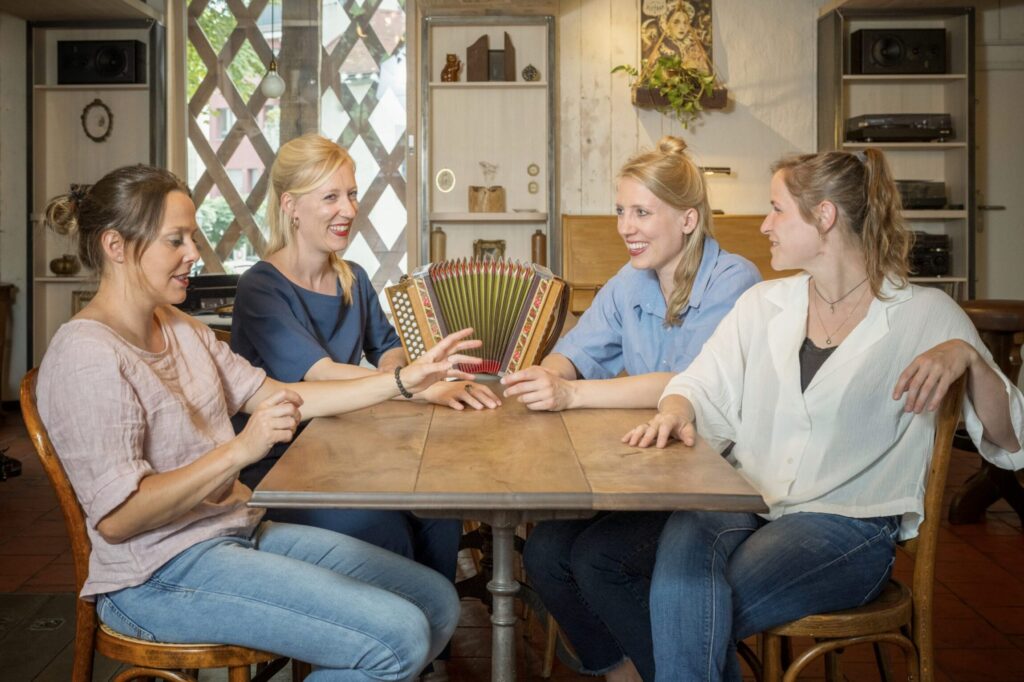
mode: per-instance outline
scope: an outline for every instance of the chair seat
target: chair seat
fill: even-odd
[[[120,634],[101,623],[97,631],[95,647],[98,652],[110,658],[134,665],[156,668],[186,669],[197,668],[224,668],[268,662],[278,659],[279,655],[235,645],[199,643],[168,643],[147,641]]]
[[[912,614],[912,601],[910,588],[899,582],[891,579],[878,597],[867,605],[847,610],[808,616],[768,630],[770,634],[791,637],[853,637],[891,630],[895,630],[911,622]]]

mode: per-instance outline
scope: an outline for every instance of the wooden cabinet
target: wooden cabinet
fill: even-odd
[[[475,240],[505,241],[505,256],[524,261],[531,259],[531,239],[538,229],[545,235],[548,266],[559,263],[560,242],[558,237],[553,77],[555,73],[554,18],[549,16],[429,16],[423,18],[421,87],[419,225],[420,263],[430,262],[430,232],[439,226],[445,233],[447,259],[473,256]],[[506,70],[515,80],[468,81],[467,49],[483,36],[487,36],[492,60],[510,58],[505,52],[506,40],[514,48],[515,68]],[[501,186],[505,194],[504,211],[470,212],[469,187]],[[462,63],[457,82],[444,82],[440,77],[451,53]],[[532,65],[534,80],[526,80],[522,72]],[[485,175],[483,164],[495,166],[493,176]]]
[[[972,8],[941,8],[926,10],[870,10],[838,9],[820,17],[818,31],[818,150],[841,149],[854,152],[871,146],[884,150],[897,179],[937,181],[945,183],[946,206],[930,210],[904,210],[904,216],[912,230],[949,236],[950,271],[946,276],[912,276],[912,282],[940,285],[956,298],[973,297],[976,278],[974,268],[975,202],[975,155],[974,14]],[[859,30],[942,29],[945,33],[945,68],[943,73],[879,74],[856,73],[853,64],[854,34]],[[853,117],[871,114],[897,114],[902,113],[951,115],[954,135],[941,141],[921,142],[892,141],[852,142],[847,137],[847,122]],[[908,53],[895,59],[913,58],[917,46],[911,41],[901,47]]]
[[[31,236],[29,244],[32,288],[30,315],[31,365],[37,365],[57,328],[71,317],[76,306],[82,306],[98,284],[94,276],[83,267],[74,275],[56,275],[49,264],[64,254],[76,254],[75,241],[45,228],[44,209],[51,197],[68,192],[71,184],[92,184],[114,168],[135,163],[158,163],[162,147],[163,111],[158,109],[158,93],[153,90],[154,73],[162,73],[162,61],[152,43],[163,28],[151,22],[124,22],[136,26],[112,28],[75,28],[57,25],[31,28],[32,77],[31,114]],[[57,84],[57,42],[67,40],[138,40],[147,45],[147,83],[67,85]],[[95,138],[103,138],[97,141],[87,136],[86,125]]]

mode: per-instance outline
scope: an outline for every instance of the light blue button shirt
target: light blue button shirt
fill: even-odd
[[[706,238],[701,262],[688,303],[681,313],[682,325],[665,327],[667,307],[655,272],[651,270],[638,270],[628,263],[600,289],[591,306],[585,311],[577,325],[558,342],[553,351],[567,357],[585,379],[602,379],[616,377],[623,369],[630,375],[658,372],[680,372],[690,364],[739,296],[761,278],[757,268],[743,257],[723,251],[714,239]]]

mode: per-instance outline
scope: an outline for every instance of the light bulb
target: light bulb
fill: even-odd
[[[279,98],[285,92],[286,86],[285,82],[278,73],[276,60],[272,60],[260,87],[263,94],[270,99]]]

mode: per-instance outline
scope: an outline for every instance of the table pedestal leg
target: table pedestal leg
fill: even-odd
[[[496,514],[491,524],[494,558],[492,579],[487,583],[487,587],[492,596],[492,682],[514,682],[516,675],[515,627],[517,620],[515,613],[515,597],[520,587],[513,575],[514,555],[514,533],[518,518],[513,514],[506,515]]]

